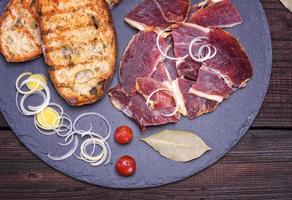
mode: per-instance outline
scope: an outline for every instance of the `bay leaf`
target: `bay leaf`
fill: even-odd
[[[165,130],[158,133],[148,137],[141,140],[145,142],[158,152],[163,156],[169,159],[180,162],[187,162],[200,157],[207,151],[212,150],[206,144],[200,137],[193,133],[184,131],[176,130]]]
[[[283,5],[291,12],[292,12],[292,0],[280,0]]]

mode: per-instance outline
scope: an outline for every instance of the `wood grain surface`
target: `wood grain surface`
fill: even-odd
[[[259,115],[248,133],[237,146],[213,166],[194,176],[180,182],[156,188],[137,190],[116,190],[98,187],[77,181],[59,173],[45,164],[37,158],[20,143],[14,135],[0,114],[0,199],[99,199],[121,200],[130,199],[148,200],[157,199],[250,199],[254,200],[261,199],[292,199],[292,14],[287,11],[278,0],[262,0],[270,25],[273,44],[273,71],[269,90],[263,106]]]

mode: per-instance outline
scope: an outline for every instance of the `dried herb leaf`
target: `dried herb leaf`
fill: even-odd
[[[210,150],[210,149],[201,138],[193,133],[183,131],[175,130],[165,130],[146,138],[141,139],[153,148],[163,156],[169,159],[180,162],[186,162],[200,157],[206,152]]]
[[[280,0],[285,7],[291,12],[292,12],[292,1],[290,0]]]

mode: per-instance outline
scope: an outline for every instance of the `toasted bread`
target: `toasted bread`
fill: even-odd
[[[109,11],[108,6],[104,0],[37,0],[37,5],[39,17],[38,17],[43,43],[43,52],[45,56],[46,63],[50,66],[49,73],[51,79],[55,87],[61,96],[71,105],[78,106],[95,102],[103,96],[106,87],[113,76],[116,56],[116,38]]]
[[[41,46],[41,42],[39,30],[38,26],[36,22],[34,5],[33,0],[10,0],[10,1],[0,19],[0,51],[4,56],[8,62],[22,62],[33,59],[37,57],[42,54]]]

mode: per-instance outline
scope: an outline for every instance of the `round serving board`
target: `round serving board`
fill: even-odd
[[[130,145],[122,146],[115,143],[113,137],[110,138],[109,143],[112,150],[112,158],[110,164],[106,166],[92,167],[86,163],[77,159],[73,156],[66,160],[56,162],[48,159],[47,154],[51,152],[58,155],[64,154],[69,148],[60,147],[57,143],[62,141],[56,136],[46,136],[37,132],[34,126],[32,117],[25,117],[18,112],[15,103],[15,81],[19,74],[27,71],[35,73],[42,73],[47,76],[47,67],[42,57],[30,62],[15,64],[7,63],[1,55],[0,62],[0,105],[1,111],[12,129],[25,146],[29,148],[32,152],[49,165],[63,173],[80,180],[96,185],[115,188],[141,188],[157,186],[178,181],[195,174],[216,162],[232,148],[246,133],[260,109],[268,87],[271,72],[272,60],[272,55],[270,35],[266,18],[260,0],[251,0],[247,1],[235,0],[233,2],[239,10],[244,20],[243,24],[229,30],[241,41],[249,56],[254,68],[254,76],[245,89],[236,91],[228,101],[223,102],[216,111],[193,120],[183,119],[177,123],[153,128],[148,128],[146,132],[141,133],[137,125],[112,106],[107,96],[95,104],[76,108],[68,105],[56,92],[53,86],[49,83],[52,96],[52,101],[62,105],[65,111],[74,119],[79,115],[86,112],[100,112],[111,122],[113,132],[119,126],[124,124],[130,126],[134,131],[134,140]],[[146,144],[140,141],[141,137],[153,134],[164,129],[179,129],[193,132],[199,135],[212,149],[200,158],[187,163],[180,163],[169,160],[161,156]],[[112,14],[118,40],[118,63],[129,41],[136,31],[128,26],[123,20],[125,15],[142,1],[123,0],[121,4],[112,10]],[[126,154],[133,156],[137,163],[137,171],[134,176],[126,178],[118,176],[113,165],[119,157]],[[118,64],[115,75],[110,87],[115,86],[118,82]],[[4,10],[8,0],[1,0],[0,5],[0,11]],[[83,120],[82,125],[87,126],[90,121]]]

